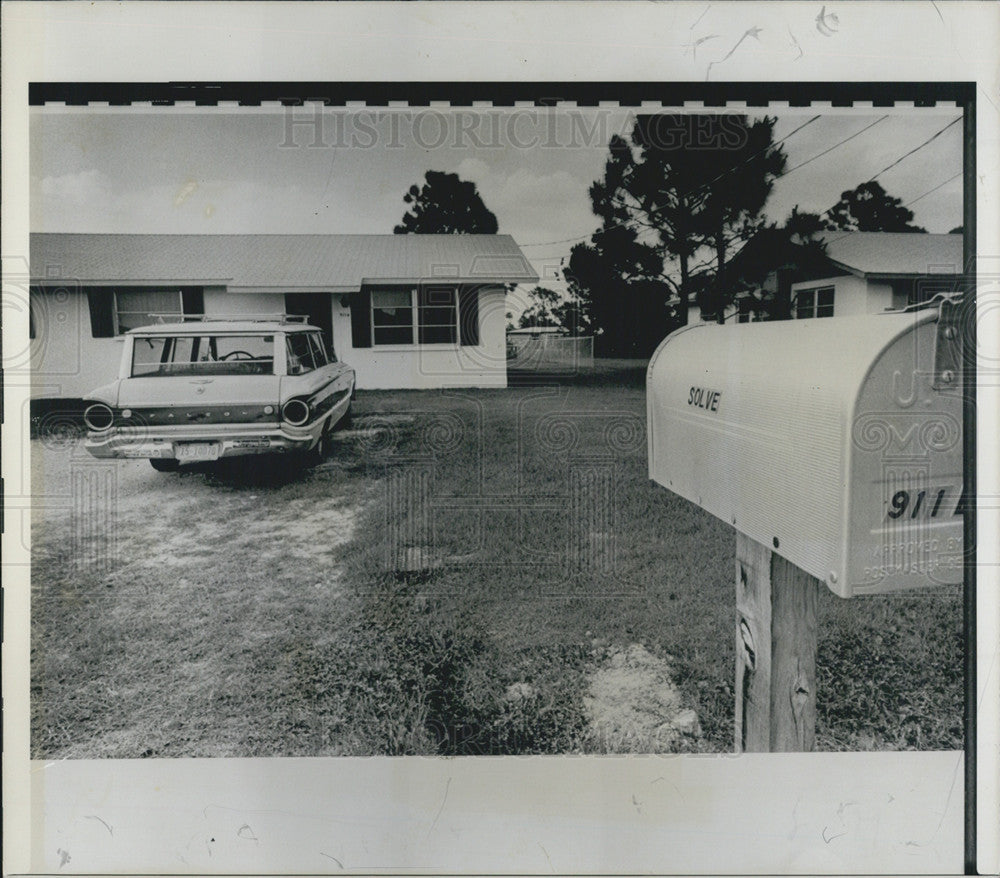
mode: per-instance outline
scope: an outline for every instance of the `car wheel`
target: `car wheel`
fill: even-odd
[[[173,458],[151,458],[149,461],[154,470],[161,472],[173,472],[177,470],[180,465],[178,460]]]
[[[347,408],[336,425],[336,429],[350,429],[353,423],[352,416],[352,411],[350,401]]]
[[[330,424],[328,420],[315,446],[311,449],[305,452],[305,462],[307,466],[315,466],[321,464],[325,459],[329,452],[329,444]]]

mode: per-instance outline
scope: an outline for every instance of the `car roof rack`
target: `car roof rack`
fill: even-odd
[[[175,313],[149,313],[148,317],[155,318],[157,323],[179,322],[183,323],[190,322],[243,322],[256,323],[275,322],[297,324],[308,324],[308,315],[298,315],[282,313],[264,314],[214,314],[210,315],[194,314],[179,314]]]

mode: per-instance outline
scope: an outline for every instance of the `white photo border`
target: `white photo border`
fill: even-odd
[[[962,872],[961,753],[915,753],[713,757],[210,760],[31,762],[27,759],[28,595],[22,528],[31,496],[26,467],[27,423],[17,417],[29,388],[10,382],[4,392],[4,815],[7,872],[320,873],[340,871],[529,872],[909,872],[956,874]],[[889,3],[826,5],[809,3],[537,4],[118,4],[8,3],[3,8],[3,255],[5,284],[27,252],[29,85],[48,82],[386,82],[500,82],[603,83],[611,96],[629,83],[699,82],[726,78],[722,91],[752,82],[843,83],[974,83],[977,104],[978,272],[1000,274],[998,190],[997,23],[992,3],[912,4],[904,13]],[[997,674],[1000,483],[995,452],[998,388],[995,373],[979,374],[978,663],[978,872],[995,873],[1000,862],[997,763],[1000,684]],[[697,23],[711,21],[732,51],[694,61],[689,50]],[[980,362],[996,363],[999,310],[980,303]],[[24,348],[28,315],[4,311],[4,353]],[[817,18],[836,14],[837,31],[824,35]],[[368,857],[344,856],[363,844]]]

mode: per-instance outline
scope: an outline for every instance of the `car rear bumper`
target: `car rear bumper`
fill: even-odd
[[[269,426],[254,424],[241,428],[237,425],[226,425],[222,427],[211,425],[171,428],[116,428],[98,433],[90,431],[84,445],[94,457],[123,459],[138,458],[170,458],[193,462],[258,454],[306,451],[316,443],[325,424],[324,419],[299,428],[284,424]]]

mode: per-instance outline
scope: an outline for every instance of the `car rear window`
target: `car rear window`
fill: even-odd
[[[205,335],[196,336],[137,336],[134,341],[131,376],[136,377],[228,375],[253,374],[273,374],[274,335]]]

